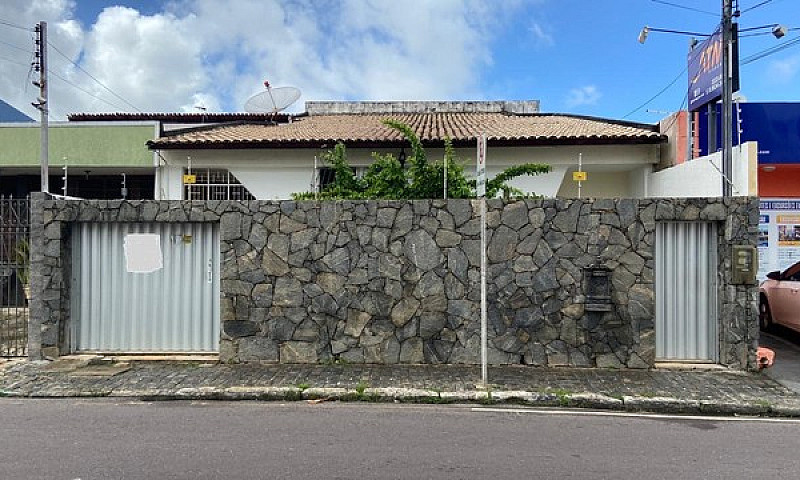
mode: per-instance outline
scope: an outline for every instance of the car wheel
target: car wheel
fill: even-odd
[[[770,330],[773,324],[772,321],[771,312],[767,300],[762,296],[759,303],[759,321],[761,330],[767,331]]]

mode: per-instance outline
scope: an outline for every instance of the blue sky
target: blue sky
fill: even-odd
[[[411,0],[235,0],[124,1],[5,0],[0,20],[25,27],[43,18],[49,22],[52,42],[69,60],[51,52],[51,70],[61,77],[51,81],[54,118],[76,111],[113,111],[139,109],[145,111],[191,111],[196,104],[218,111],[239,111],[248,96],[259,91],[265,77],[274,85],[294,85],[305,93],[293,110],[300,111],[305,100],[489,99],[539,99],[543,111],[574,113],[654,123],[667,113],[685,107],[686,73],[655,100],[636,110],[685,70],[689,37],[652,31],[644,46],[636,41],[642,26],[712,33],[719,21],[720,0]],[[800,43],[742,67],[742,94],[750,101],[800,101]],[[28,32],[0,24],[0,97],[31,115],[29,103],[35,90],[27,86]],[[800,2],[794,0],[739,0],[741,28],[777,23],[796,28],[800,26]],[[740,59],[800,37],[800,28],[779,40],[769,35],[742,38]]]

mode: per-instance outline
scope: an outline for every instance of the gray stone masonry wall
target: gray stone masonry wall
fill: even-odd
[[[355,363],[478,363],[480,359],[480,236],[479,203],[468,200],[294,202],[174,201],[70,201],[46,199],[40,194],[34,198],[32,275],[35,298],[32,308],[30,350],[32,358],[68,351],[70,242],[71,223],[78,222],[219,222],[221,241],[221,360],[227,362],[260,362],[309,363],[336,361]],[[718,221],[720,362],[738,368],[754,368],[757,337],[757,286],[730,284],[731,245],[755,245],[758,205],[755,198],[724,199],[635,199],[487,201],[489,360],[492,364],[558,365],[647,368],[654,364],[654,246],[656,222],[678,220]],[[612,312],[586,312],[585,267],[600,262],[611,269]]]

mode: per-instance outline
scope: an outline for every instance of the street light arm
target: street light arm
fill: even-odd
[[[667,29],[662,29],[650,27],[646,27],[651,31],[666,33],[680,34],[687,35],[695,36],[710,37],[711,34],[702,33],[686,31],[675,30]]]
[[[648,35],[651,31],[655,32],[688,35],[702,37],[709,37],[712,35],[710,34],[696,32],[667,29],[645,26],[640,33],[639,38],[639,42],[644,44]]]

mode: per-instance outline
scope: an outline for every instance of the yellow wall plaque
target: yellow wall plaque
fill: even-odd
[[[578,181],[586,181],[587,179],[587,172],[579,171],[575,171],[577,172],[573,172],[573,180],[577,182]]]
[[[183,175],[183,183],[186,184],[195,184],[196,182],[196,175],[191,174],[185,174],[187,175]]]

